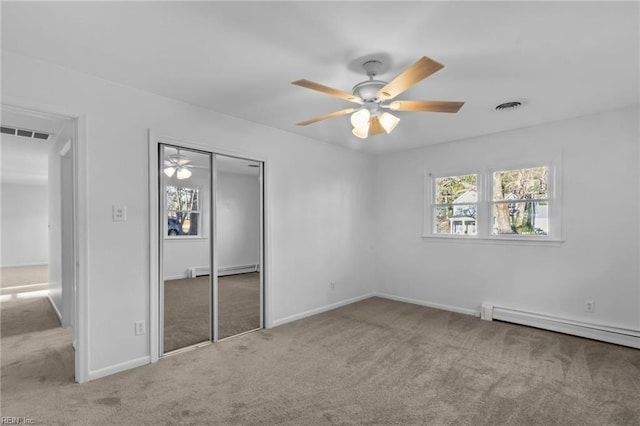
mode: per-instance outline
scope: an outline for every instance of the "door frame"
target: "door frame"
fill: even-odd
[[[149,270],[149,315],[148,322],[150,357],[151,364],[163,358],[161,328],[162,313],[160,289],[162,245],[160,239],[160,218],[161,201],[159,197],[160,192],[158,175],[159,157],[159,145],[163,144],[212,153],[212,166],[216,155],[222,155],[260,162],[261,206],[262,219],[260,224],[261,298],[261,328],[271,328],[269,278],[270,269],[268,243],[270,239],[268,233],[268,198],[266,180],[267,160],[251,153],[245,152],[233,151],[187,139],[156,134],[152,129],[148,129],[149,169],[149,250],[150,255]],[[212,206],[211,217],[211,271],[217,271],[216,239],[215,218],[215,202],[216,178],[215,167],[211,169],[211,188],[213,196],[210,201]],[[212,342],[218,342],[217,327],[217,310],[212,306],[212,322],[215,326],[212,332]],[[217,301],[217,274],[212,274],[212,301]]]
[[[73,258],[74,265],[73,274],[75,293],[73,299],[73,342],[75,350],[74,357],[74,373],[75,381],[79,383],[89,382],[90,376],[89,364],[90,354],[89,281],[88,260],[89,256],[88,241],[88,177],[87,167],[88,151],[86,134],[87,122],[86,114],[61,107],[9,95],[3,97],[1,105],[3,109],[21,114],[50,118],[68,120],[72,123],[71,143],[69,147],[72,161],[72,198]]]

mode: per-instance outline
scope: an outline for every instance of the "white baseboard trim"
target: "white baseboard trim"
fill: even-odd
[[[271,324],[271,328],[275,327],[321,313],[370,298],[374,296],[374,293],[367,293],[367,294],[344,300],[334,303],[320,307],[309,310],[296,314],[286,317],[274,320]]]
[[[96,370],[89,371],[88,377],[89,381],[98,379],[107,376],[121,372],[127,370],[149,364],[151,363],[150,356],[146,356],[128,361],[107,367]]]
[[[494,319],[553,331],[606,342],[634,348],[640,349],[640,330],[635,330],[583,322],[517,310],[508,308],[504,308],[487,304],[483,304],[483,319],[490,320]]]
[[[218,268],[218,276],[223,276],[240,274],[260,271],[258,265],[244,265],[240,266],[228,267]]]
[[[61,325],[62,323],[62,317],[61,313],[58,309],[50,295],[48,293],[47,297],[60,323]]]
[[[188,278],[190,277],[186,274],[182,274],[184,275],[165,276],[162,278],[166,281],[171,280],[183,279]]]
[[[478,317],[480,316],[480,312],[472,309],[462,308],[453,306],[430,302],[422,300],[398,296],[393,295],[385,293],[375,292],[374,291],[373,296],[403,302],[424,306],[432,308],[454,312]]]
[[[26,267],[39,266],[48,265],[48,261],[44,261],[46,262],[32,263],[22,263],[16,264],[0,265],[0,268],[21,267]]]

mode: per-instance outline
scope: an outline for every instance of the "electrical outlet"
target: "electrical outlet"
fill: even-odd
[[[595,310],[595,302],[590,300],[586,300],[585,303],[585,311],[588,312],[594,312]]]
[[[140,335],[145,334],[145,322],[143,321],[138,321],[136,322],[135,323],[135,335]]]
[[[335,285],[336,283],[332,281],[331,283],[330,281],[330,286],[331,290],[335,290]]]

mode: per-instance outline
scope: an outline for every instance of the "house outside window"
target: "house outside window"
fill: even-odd
[[[518,168],[503,168],[455,175],[429,174],[426,179],[425,206],[425,237],[444,237],[470,239],[512,240],[560,241],[560,216],[561,206],[559,168],[562,157],[558,156],[552,162]]]
[[[200,203],[199,190],[195,188],[181,187],[168,185],[166,188],[166,197],[167,237],[194,236],[200,236]]]
[[[477,174],[470,174],[466,175],[440,177],[435,179],[435,203],[433,207],[434,222],[433,232],[436,234],[453,234],[474,235],[477,233],[476,226],[477,204],[477,188],[478,178]]]

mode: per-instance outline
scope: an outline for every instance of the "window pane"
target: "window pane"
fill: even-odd
[[[548,202],[526,202],[508,203],[495,203],[493,209],[493,235],[513,234],[526,235],[548,235],[549,231],[549,219]]]
[[[199,211],[199,193],[198,189],[192,188],[171,186],[167,186],[167,206],[168,210],[183,211]]]
[[[493,201],[516,199],[544,199],[548,197],[547,191],[548,189],[548,167],[538,167],[534,168],[518,169],[504,171],[493,172]]]
[[[476,204],[468,204],[466,205],[456,205],[437,207],[434,210],[434,233],[439,234],[457,234],[476,235]]]
[[[199,225],[199,189],[173,186],[166,186],[167,202],[167,211],[168,225],[167,232],[169,236],[184,235],[198,235]]]
[[[176,212],[168,211],[168,236],[185,235],[199,235],[198,231],[199,229],[200,213],[196,212]]]
[[[477,174],[471,174],[469,175],[454,176],[437,178],[435,180],[435,203],[438,204],[461,203],[477,203]]]

